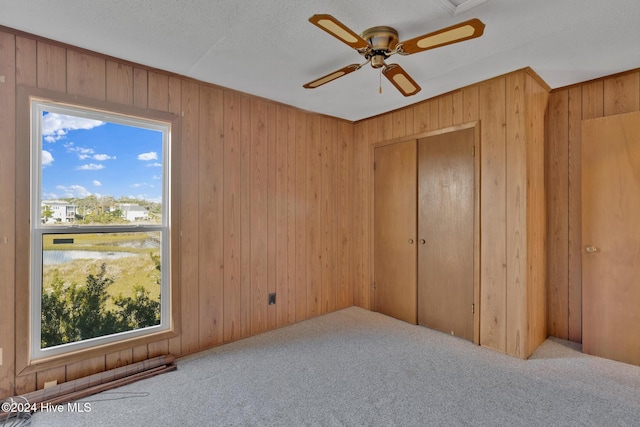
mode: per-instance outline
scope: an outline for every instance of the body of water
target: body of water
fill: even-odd
[[[81,259],[96,260],[111,260],[139,255],[137,253],[127,252],[92,251],[86,250],[43,250],[43,265],[48,265],[61,264]]]

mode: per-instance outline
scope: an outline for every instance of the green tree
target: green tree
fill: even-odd
[[[98,274],[88,274],[84,287],[74,283],[66,287],[56,270],[50,292],[43,292],[41,310],[41,346],[44,348],[146,327],[160,324],[160,302],[150,299],[150,292],[141,285],[134,285],[134,297],[111,297],[117,309],[107,309],[108,294],[107,289],[114,281],[107,273],[106,264],[102,263]],[[160,258],[152,255],[157,271],[160,269]]]
[[[107,288],[114,280],[106,275],[106,264],[102,262],[98,275],[88,274],[85,287],[73,286],[71,289],[70,300],[73,312],[71,328],[78,333],[74,341],[102,336],[111,333],[115,330],[116,323],[114,314],[110,311],[106,311],[106,303],[109,297],[107,292]]]
[[[143,286],[137,285],[134,288],[134,296],[125,298],[120,295],[114,299],[114,303],[121,309],[117,314],[118,318],[118,325],[124,330],[128,330],[152,326],[159,324],[160,320],[160,302],[153,300],[149,297],[150,293]]]
[[[41,316],[42,321],[41,338],[44,347],[58,345],[69,342],[69,339],[67,335],[68,321],[70,314],[68,310],[70,305],[63,287],[64,283],[60,277],[57,269],[54,274],[53,284],[51,284],[52,290],[50,293],[43,293],[42,297]]]
[[[46,221],[51,218],[53,217],[53,211],[52,211],[50,206],[46,205],[43,205],[41,209],[41,217]]]

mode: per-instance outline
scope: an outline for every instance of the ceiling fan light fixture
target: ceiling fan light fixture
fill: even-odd
[[[392,51],[398,43],[398,33],[394,28],[386,26],[376,26],[378,27],[373,27],[366,30],[360,36],[369,43],[373,50],[379,50]]]
[[[419,92],[421,88],[399,64],[386,64],[385,60],[395,54],[409,55],[431,49],[479,37],[483,34],[485,26],[479,19],[473,19],[408,40],[399,42],[398,33],[394,28],[386,26],[379,26],[370,28],[358,35],[331,15],[325,14],[316,14],[309,18],[310,22],[354,49],[368,61],[363,64],[352,64],[306,84],[303,88],[315,88],[359,69],[369,62],[374,69],[381,69],[381,73],[405,96],[410,96]],[[462,2],[471,0],[451,0]]]

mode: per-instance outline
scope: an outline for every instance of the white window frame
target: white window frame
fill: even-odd
[[[171,209],[171,122],[124,114],[39,98],[30,97],[30,150],[31,156],[30,211],[30,237],[31,241],[30,272],[30,359],[34,361],[99,346],[171,330],[171,243],[170,239]],[[42,131],[42,116],[45,111],[160,131],[163,135],[162,150],[162,224],[110,225],[49,225],[41,223],[41,211]],[[158,325],[87,339],[81,341],[44,348],[41,347],[42,255],[42,237],[46,234],[63,234],[136,232],[161,231],[161,319]]]

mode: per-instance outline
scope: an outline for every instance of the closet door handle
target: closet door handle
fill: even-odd
[[[424,239],[420,239],[420,244],[424,244],[422,245],[426,244],[426,240]]]
[[[413,244],[414,242],[414,240],[413,239],[409,239],[408,242],[409,244]]]

